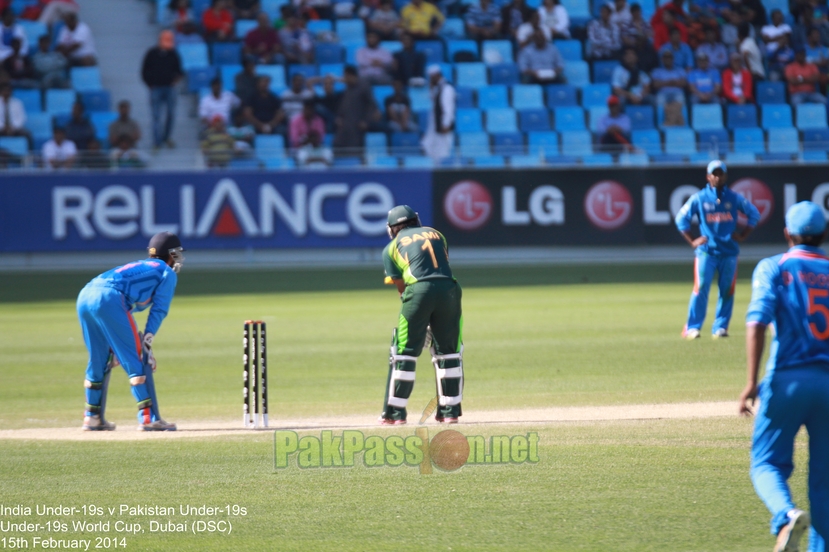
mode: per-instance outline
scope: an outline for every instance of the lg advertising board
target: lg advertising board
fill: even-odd
[[[706,184],[704,167],[689,168],[619,169],[591,170],[461,171],[446,171],[434,174],[433,213],[435,225],[444,232],[452,245],[530,246],[684,244],[674,225],[674,217],[688,198]],[[760,211],[761,219],[750,239],[752,243],[782,243],[785,210],[793,203],[806,199],[815,201],[829,213],[829,176],[824,169],[813,167],[740,167],[729,170],[729,186],[750,200]]]
[[[164,174],[152,173],[84,174],[54,174],[0,178],[0,252],[143,249],[152,234],[162,231],[177,232],[191,249],[260,248],[380,247],[387,243],[386,228],[387,211],[397,204],[410,204],[419,211],[424,222],[431,222],[431,173],[423,172],[280,172]]]

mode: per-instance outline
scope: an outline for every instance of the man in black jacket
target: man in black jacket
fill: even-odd
[[[171,137],[175,114],[177,92],[174,85],[184,76],[180,57],[174,46],[174,36],[172,31],[166,30],[160,33],[159,44],[148,50],[144,58],[142,66],[142,78],[144,82],[150,89],[150,98],[153,122],[153,130],[154,150],[165,144],[172,149],[174,145]],[[166,108],[166,118],[162,121],[163,112]]]

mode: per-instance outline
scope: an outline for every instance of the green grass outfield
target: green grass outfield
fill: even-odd
[[[413,467],[302,469],[273,470],[273,441],[269,434],[230,433],[226,436],[98,442],[94,434],[84,441],[0,440],[0,505],[50,505],[241,505],[248,515],[233,517],[232,535],[142,534],[127,538],[129,550],[740,550],[771,550],[765,509],[754,494],[747,473],[751,421],[737,418],[560,423],[541,425],[457,426],[466,435],[540,434],[539,463],[466,466],[457,472],[422,475]],[[744,383],[744,314],[750,291],[747,279],[739,280],[731,339],[714,341],[707,336],[690,343],[679,339],[692,281],[689,266],[617,266],[458,269],[464,289],[466,386],[464,408],[471,411],[533,407],[735,400]],[[235,273],[183,271],[178,295],[156,341],[158,391],[163,415],[172,421],[241,421],[241,322],[248,317],[268,321],[271,419],[379,413],[387,368],[387,346],[398,305],[395,292],[381,286],[379,271],[262,271]],[[0,424],[3,429],[78,426],[82,413],[85,352],[74,310],[74,296],[91,274],[0,275]],[[120,431],[132,431],[135,408],[122,370],[112,377],[108,413]],[[434,393],[432,369],[423,357],[410,407],[418,414]],[[804,505],[804,443],[800,443],[794,488]],[[0,516],[0,520],[46,522],[46,517]],[[414,426],[370,433],[412,435]],[[147,524],[147,516],[100,517]],[[89,538],[72,531],[59,538]],[[741,266],[741,276],[748,278],[752,266]],[[40,534],[1,533],[0,538]]]

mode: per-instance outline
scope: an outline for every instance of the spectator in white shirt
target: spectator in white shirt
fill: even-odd
[[[65,25],[58,34],[57,45],[57,50],[66,56],[69,60],[72,66],[93,66],[97,64],[97,55],[91,30],[87,24],[79,21],[77,14],[71,12],[65,15]]]
[[[564,6],[560,4],[559,0],[544,0],[543,4],[538,9],[541,26],[548,28],[551,32],[554,38],[558,38],[569,39],[571,35],[569,30],[570,24],[569,16]]]
[[[530,17],[530,20],[520,25],[516,32],[516,41],[518,44],[519,50],[533,42],[536,31],[541,31],[548,42],[552,41],[552,33],[549,27],[540,25],[540,15],[538,11],[533,11]]]
[[[43,164],[45,168],[50,169],[72,168],[75,162],[77,151],[75,144],[66,138],[65,131],[61,128],[55,128],[53,132],[53,138],[45,143],[42,149]]]
[[[15,22],[15,15],[11,8],[7,7],[2,13],[2,26],[0,26],[0,63],[12,55],[13,51],[11,44],[12,39],[16,38],[20,40],[20,48],[19,52],[23,57],[28,56],[29,52],[29,46],[27,37],[23,27]]]
[[[632,18],[630,7],[626,0],[615,0],[607,4],[613,12],[610,19],[613,24],[617,25],[620,29],[631,22]]]
[[[231,119],[231,111],[241,106],[241,101],[236,95],[229,91],[223,89],[222,81],[218,76],[211,81],[211,92],[203,97],[200,101],[198,113],[201,120],[205,128],[209,127],[215,116],[220,116],[226,125]]]
[[[13,137],[18,136],[26,137],[29,141],[31,147],[31,135],[25,127],[26,121],[26,115],[24,105],[20,99],[12,97],[12,88],[9,83],[5,83],[0,86],[0,135]]]
[[[393,64],[393,58],[391,52],[380,46],[380,36],[371,30],[366,36],[367,42],[366,46],[358,49],[356,53],[356,59],[359,70],[359,76],[370,84],[374,85],[389,84],[392,80],[390,72]]]
[[[785,35],[791,36],[792,30],[790,26],[785,22],[783,14],[778,8],[771,12],[771,24],[763,26],[761,30],[761,34],[766,47],[766,53],[769,54],[776,52],[780,44],[785,39],[781,38]]]

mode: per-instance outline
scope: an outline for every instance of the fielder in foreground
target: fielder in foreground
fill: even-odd
[[[153,381],[156,364],[152,349],[153,339],[168,312],[175,290],[178,274],[184,259],[182,246],[178,236],[164,232],[152,236],[148,246],[149,258],[112,269],[91,280],[80,292],[77,303],[77,310],[89,356],[85,382],[86,394],[86,410],[83,429],[90,431],[101,430],[110,431],[115,429],[115,424],[105,421],[106,398],[111,368],[120,362],[129,378],[132,393],[138,404],[138,429],[148,431],[176,430],[175,424],[165,422],[159,414]],[[143,335],[138,330],[132,313],[151,307]]]
[[[746,198],[726,188],[727,168],[722,161],[715,160],[709,163],[707,170],[708,185],[689,199],[676,215],[675,223],[685,240],[695,249],[694,286],[690,301],[687,321],[682,333],[686,339],[699,338],[701,327],[705,319],[709,292],[715,270],[718,275],[719,297],[715,321],[712,327],[712,338],[728,337],[728,328],[733,308],[739,247],[737,243],[747,238],[759,220],[759,212]],[[700,237],[694,238],[690,232],[691,222],[695,215],[699,221]],[[737,231],[738,213],[743,213],[748,219],[747,224],[741,231]]]
[[[756,396],[760,398],[753,438],[750,475],[757,493],[772,513],[771,532],[778,537],[775,552],[796,552],[801,535],[810,526],[810,514],[795,507],[787,481],[792,472],[794,440],[801,426],[805,425],[809,435],[809,493],[813,527],[810,534],[809,552],[825,552],[825,540],[829,535],[829,259],[819,247],[824,238],[826,223],[822,208],[811,202],[801,202],[788,209],[784,234],[790,248],[787,253],[765,259],[756,266],[752,284],[753,293],[746,317],[747,384],[740,397],[739,413],[749,415]],[[758,389],[757,376],[765,342],[765,330],[770,323],[775,327],[764,379]]]
[[[380,423],[386,425],[406,424],[408,399],[414,386],[416,362],[424,346],[431,326],[431,352],[435,369],[438,404],[435,419],[441,423],[457,423],[460,415],[463,385],[461,288],[453,276],[449,265],[447,244],[443,235],[433,228],[423,227],[416,212],[407,206],[396,206],[388,213],[388,233],[392,240],[383,251],[386,284],[395,284],[401,296],[402,305],[391,349],[388,383]]]

